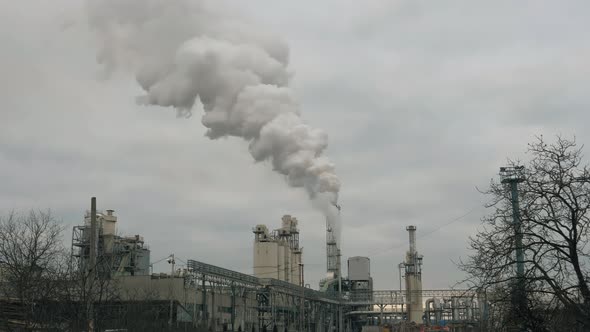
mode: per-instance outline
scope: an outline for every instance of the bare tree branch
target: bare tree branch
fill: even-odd
[[[565,313],[571,316],[570,325],[561,325],[559,332],[577,328],[590,329],[590,290],[588,286],[589,267],[588,236],[590,200],[590,173],[587,165],[583,165],[582,148],[577,146],[575,141],[558,136],[555,142],[548,145],[541,136],[527,146],[531,158],[525,165],[525,179],[519,186],[521,228],[525,258],[525,279],[529,307],[526,313],[518,313],[522,319],[528,318],[526,324],[531,331],[541,328],[532,320],[538,318],[538,313],[559,315]],[[510,193],[504,184],[492,180],[487,191],[482,192],[491,199],[486,206],[493,211],[482,219],[483,227],[476,236],[470,238],[470,248],[473,254],[459,264],[478,289],[485,289],[494,292],[493,299],[510,308],[510,296],[505,296],[504,292],[514,293],[513,285],[516,281],[514,252],[515,246]],[[520,166],[520,162],[509,161],[509,166]],[[511,318],[505,315],[503,319]]]

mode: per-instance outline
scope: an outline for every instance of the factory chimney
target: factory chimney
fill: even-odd
[[[339,251],[338,247],[332,226],[330,225],[329,221],[326,221],[326,241],[327,267],[328,279],[337,279],[340,274],[339,257]]]
[[[91,197],[91,218],[89,240],[90,245],[89,252],[89,263],[87,267],[87,275],[88,279],[87,282],[88,288],[87,292],[88,296],[88,332],[95,332],[94,311],[94,299],[93,286],[96,278],[97,256],[97,246],[98,232],[96,215],[97,217],[96,197]]]
[[[340,243],[338,243],[337,238],[336,229],[334,229],[335,222],[334,218],[326,217],[326,243],[327,265],[327,269],[328,279],[337,279],[341,277],[341,262]],[[338,211],[337,219],[339,220],[340,217],[341,207],[340,205],[334,204],[334,205]]]
[[[409,226],[405,229],[407,229],[409,233],[409,245],[410,245],[409,249],[410,253],[415,253],[417,252],[416,247],[416,226]]]
[[[416,226],[411,225],[406,227],[406,229],[409,233],[409,250],[406,255],[405,270],[407,308],[408,320],[418,324],[422,323],[423,308],[422,297],[421,269],[422,263],[422,256],[418,254],[416,247]]]

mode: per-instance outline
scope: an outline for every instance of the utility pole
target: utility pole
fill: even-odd
[[[500,170],[501,183],[510,185],[512,210],[513,214],[513,224],[515,235],[516,268],[517,282],[513,296],[513,304],[518,311],[520,315],[524,314],[526,309],[526,295],[524,273],[524,256],[522,227],[520,215],[518,188],[518,183],[523,182],[524,180],[524,166],[515,166],[513,167],[501,167]],[[520,331],[526,331],[521,322]]]
[[[402,288],[402,274],[401,272],[404,267],[405,269],[405,263],[403,262],[398,264],[399,276],[399,289],[401,294]]]
[[[300,331],[305,331],[305,298],[304,269],[304,265],[303,263],[299,263],[300,277],[300,286],[302,287],[301,291],[300,308]]]
[[[170,302],[169,321],[169,325],[171,329],[173,322],[173,315],[174,289],[174,275],[175,269],[174,271],[175,265],[175,261],[174,254],[171,254],[167,261],[170,265],[171,264],[170,285]]]
[[[340,263],[341,259],[341,253],[339,248],[338,251],[338,263],[339,261],[338,268],[339,273],[338,276],[338,287],[339,297],[338,314],[339,320],[338,324],[339,332],[343,332],[344,330],[344,323],[342,305],[343,298],[342,289],[342,280]]]
[[[338,283],[339,302],[338,309],[338,319],[339,317],[338,326],[338,331],[343,332],[344,330],[344,321],[342,305],[343,298],[342,289],[342,277],[341,258],[341,254],[340,243],[337,243],[337,261]],[[338,219],[341,219],[341,205],[334,204],[338,211]]]
[[[404,315],[403,314],[404,307],[403,302],[402,283],[402,269],[405,268],[405,264],[406,263],[402,262],[398,264],[399,276],[399,285],[400,295],[401,309],[400,314]]]
[[[88,332],[95,332],[94,311],[94,299],[93,288],[96,277],[97,257],[97,223],[96,216],[97,212],[96,201],[96,197],[91,197],[91,215],[89,243],[89,260],[87,268],[88,279],[87,282],[88,318]]]

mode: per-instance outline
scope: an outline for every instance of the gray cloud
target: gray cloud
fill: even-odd
[[[523,152],[534,135],[575,134],[581,143],[589,143],[586,87],[590,85],[588,59],[590,44],[584,34],[590,26],[585,17],[587,2],[514,1],[455,1],[438,4],[418,1],[376,1],[361,5],[358,1],[284,2],[256,0],[224,3],[234,15],[241,12],[280,35],[291,48],[290,70],[294,72],[293,84],[304,120],[326,130],[330,137],[329,153],[343,182],[343,256],[370,255],[377,288],[398,288],[396,264],[403,258],[407,240],[405,225],[418,224],[419,248],[425,256],[425,288],[446,287],[462,277],[450,260],[466,255],[467,236],[475,231],[484,212],[475,186],[484,187],[508,157],[527,158]],[[310,207],[304,192],[285,187],[282,177],[254,163],[245,151],[246,143],[232,138],[209,142],[198,118],[177,119],[172,111],[136,105],[132,97],[141,93],[133,80],[117,73],[107,80],[101,80],[95,59],[96,49],[78,1],[62,0],[49,2],[20,1],[0,3],[0,17],[7,28],[0,31],[3,53],[0,65],[0,184],[0,212],[15,208],[50,207],[71,226],[81,222],[91,194],[99,197],[99,207],[117,209],[122,233],[143,234],[152,247],[154,260],[173,252],[183,259],[191,258],[251,273],[252,226],[261,222],[276,227],[283,213],[292,213],[300,218],[307,279],[314,284],[324,275],[324,218]],[[442,226],[473,209],[471,214],[446,226]]]

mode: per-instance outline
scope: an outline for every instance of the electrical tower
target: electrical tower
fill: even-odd
[[[513,296],[513,303],[515,307],[520,315],[524,314],[526,307],[526,295],[524,273],[524,261],[523,238],[519,204],[518,184],[525,180],[524,173],[524,166],[512,166],[510,167],[501,167],[500,170],[501,183],[505,184],[509,184],[510,187],[513,218],[513,224],[515,235],[516,267],[517,282]],[[521,330],[525,329],[521,324]]]

